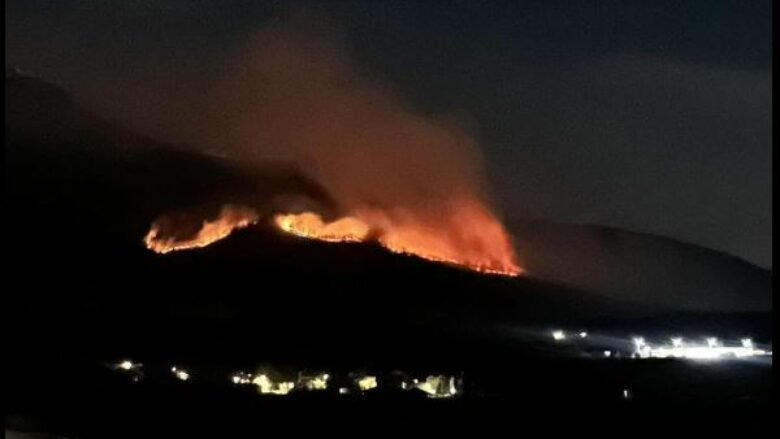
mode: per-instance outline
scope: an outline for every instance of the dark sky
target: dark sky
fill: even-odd
[[[356,1],[310,2],[192,0],[82,1],[10,0],[6,2],[6,61],[34,74],[60,83],[85,96],[95,83],[106,83],[142,71],[174,66],[208,75],[214,60],[224,56],[266,23],[282,20],[303,5],[335,23],[345,34],[352,53],[368,73],[396,84],[423,111],[462,113],[475,126],[485,154],[493,190],[506,217],[543,218],[563,222],[596,223],[667,236],[735,254],[761,266],[772,267],[771,147],[771,1],[652,1],[610,0],[588,1]]]

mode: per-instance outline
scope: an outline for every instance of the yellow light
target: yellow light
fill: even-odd
[[[436,376],[428,376],[425,381],[416,385],[417,388],[428,394],[429,397],[434,398],[446,398],[453,397],[457,392],[455,385],[455,381],[453,377],[448,378],[442,375]]]
[[[258,387],[258,391],[263,394],[285,395],[295,388],[295,384],[292,382],[284,382],[274,383],[266,374],[260,374],[254,378],[251,382]]]
[[[362,391],[366,391],[377,387],[377,381],[375,376],[365,376],[357,380],[358,387]]]
[[[330,375],[326,373],[320,375],[316,375],[312,377],[300,377],[299,379],[302,385],[308,390],[323,390],[327,389],[328,384],[328,380],[330,377]]]

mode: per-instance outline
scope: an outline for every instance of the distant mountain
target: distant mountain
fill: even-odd
[[[85,349],[93,342],[108,350],[162,340],[196,351],[253,345],[260,337],[268,352],[287,352],[315,333],[330,340],[328,348],[352,352],[356,343],[378,355],[414,345],[418,355],[433,355],[443,336],[480,334],[492,327],[578,325],[608,317],[645,318],[675,311],[771,311],[771,274],[730,256],[661,238],[597,227],[520,221],[512,226],[522,263],[531,275],[517,279],[482,275],[389,252],[372,244],[335,244],[314,242],[280,234],[268,221],[276,197],[304,195],[327,207],[332,203],[323,189],[292,167],[275,164],[261,169],[129,133],[82,108],[60,88],[30,77],[6,76],[6,185],[8,277],[16,292],[9,295],[14,317],[23,327],[58,328],[25,339],[24,346],[48,345]],[[261,223],[203,249],[160,256],[143,248],[142,239],[156,215],[176,209],[195,210],[206,218],[227,202],[258,207]],[[111,328],[112,341],[103,341],[94,328]],[[326,348],[310,346],[307,355]]]
[[[772,272],[730,255],[663,237],[594,225],[577,225],[540,221],[516,221],[510,225],[522,265],[534,276],[613,299],[630,300],[682,310],[715,311],[772,311]]]

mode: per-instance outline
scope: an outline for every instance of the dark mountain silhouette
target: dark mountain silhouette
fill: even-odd
[[[359,345],[362,359],[414,352],[415,358],[445,358],[451,344],[510,337],[496,327],[548,328],[552,325],[584,325],[606,319],[650,319],[678,311],[769,311],[769,273],[726,255],[649,236],[602,228],[523,222],[515,229],[520,255],[532,276],[515,279],[482,275],[385,251],[376,245],[319,243],[282,235],[269,225],[274,203],[280,196],[307,198],[327,209],[334,205],[323,189],[290,166],[275,164],[259,169],[179,146],[167,145],[128,132],[89,113],[58,87],[36,79],[14,75],[6,78],[6,178],[11,282],[19,291],[10,298],[16,320],[42,328],[20,341],[20,345],[105,353],[158,346],[161,339],[193,354],[231,351],[262,339],[266,355],[300,356],[294,345],[315,335],[332,341],[326,345],[315,344],[306,350],[307,357],[338,351],[343,359]],[[260,210],[261,223],[203,249],[158,256],[144,248],[141,239],[158,214],[181,209],[208,219],[225,203],[245,204]],[[111,341],[94,328],[111,328]]]
[[[550,329],[593,330],[587,340],[611,339],[610,349],[632,348],[628,335],[711,334],[733,339],[750,333],[758,342],[770,339],[771,312],[745,313],[733,310],[769,310],[770,273],[723,254],[651,236],[597,227],[521,221],[513,225],[520,255],[531,276],[512,278],[484,275],[389,252],[375,244],[339,244],[309,241],[277,232],[268,218],[280,197],[299,199],[325,210],[337,208],[320,186],[287,164],[270,164],[262,169],[135,135],[83,109],[59,87],[14,73],[6,79],[6,275],[7,431],[40,431],[68,437],[140,437],[159,432],[168,437],[224,436],[232,430],[252,431],[252,437],[275,431],[321,431],[331,425],[340,434],[396,424],[407,431],[411,421],[448,420],[445,425],[462,433],[458,419],[475,419],[479,428],[515,417],[528,402],[543,413],[583,414],[583,407],[595,407],[632,427],[646,421],[650,408],[667,417],[671,403],[689,420],[693,405],[707,415],[700,424],[710,426],[713,405],[750,420],[772,418],[757,412],[771,406],[771,368],[746,364],[722,368],[675,362],[584,360],[579,349],[550,343]],[[280,400],[258,396],[255,389],[231,386],[226,377],[238,370],[255,371],[259,364],[331,371],[336,377],[361,368],[386,376],[397,369],[422,377],[432,373],[464,374],[468,389],[461,400],[441,401],[383,387],[375,394],[345,398],[334,389],[318,394],[292,394]],[[261,221],[203,249],[159,255],[145,249],[141,240],[159,214],[182,210],[196,219],[214,216],[224,202],[256,207]],[[128,356],[144,363],[145,379],[138,383],[104,365]],[[185,364],[194,374],[185,384],[171,378],[170,365]],[[626,405],[626,388],[640,397]]]
[[[581,225],[563,224],[545,221],[515,221],[510,227],[516,239],[518,251],[523,265],[535,276],[615,299],[624,299],[683,310],[714,311],[771,311],[772,304],[771,272],[730,255],[663,237],[595,225]]]

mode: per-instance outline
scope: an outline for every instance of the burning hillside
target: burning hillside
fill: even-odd
[[[484,207],[476,203],[463,203],[454,215],[437,224],[427,224],[408,212],[373,209],[356,210],[353,215],[326,222],[317,214],[309,212],[298,214],[280,214],[275,217],[275,223],[282,230],[302,237],[333,242],[360,242],[375,238],[382,246],[395,253],[411,254],[428,260],[451,264],[482,272],[514,276],[522,272],[516,263],[510,239],[503,227]]]
[[[259,165],[270,159],[294,163],[302,172],[322,186],[338,208],[340,216],[322,218],[324,211],[287,205],[277,209],[276,225],[282,230],[303,237],[327,241],[376,241],[393,252],[411,254],[433,261],[449,263],[484,272],[516,275],[520,272],[509,235],[489,204],[478,142],[466,125],[451,116],[418,111],[397,92],[396,88],[365,72],[351,60],[337,35],[305,19],[265,29],[253,37],[207,93],[201,93],[184,107],[195,112],[191,129],[172,122],[170,135],[185,143],[210,143],[206,145],[242,162]],[[208,224],[183,246],[177,240],[163,245],[163,249],[198,247],[227,235],[231,225],[246,227],[252,220],[232,217],[218,224]],[[152,244],[159,234],[151,230]]]
[[[480,272],[513,276],[520,274],[521,270],[516,263],[510,239],[499,222],[478,203],[464,203],[456,214],[434,227],[422,222],[410,213],[401,211],[387,211],[375,208],[358,210],[354,214],[326,222],[318,213],[278,214],[274,216],[274,224],[281,231],[305,238],[331,242],[359,242],[376,241],[392,252],[413,255],[432,261],[450,264]],[[160,216],[152,225],[144,240],[146,247],[155,252],[163,254],[175,251],[205,247],[230,235],[233,231],[257,223],[258,215],[253,209],[228,205],[223,207],[217,218],[200,222],[197,227],[193,227],[193,221],[181,221],[177,215]]]
[[[213,220],[203,220],[199,227],[191,228],[181,227],[181,217],[172,215],[163,216],[157,219],[152,225],[144,240],[146,247],[155,252],[163,254],[179,250],[184,250],[204,247],[226,237],[235,230],[247,227],[257,221],[257,213],[250,208],[227,205],[222,208],[217,218]]]

